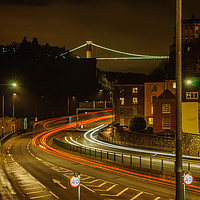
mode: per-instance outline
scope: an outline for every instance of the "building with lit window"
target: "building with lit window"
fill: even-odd
[[[176,131],[176,98],[175,96],[170,90],[166,89],[163,93],[156,98],[153,99],[153,121],[154,119],[153,127],[153,131],[154,133],[158,133],[166,131]]]
[[[200,19],[195,19],[195,17],[193,14],[191,19],[188,19],[182,20],[182,42],[185,43],[195,43],[199,42],[200,36]]]
[[[120,124],[120,126],[128,126],[129,120],[134,116],[140,116],[144,117],[144,85],[142,84],[118,84],[114,86],[114,92],[115,112],[115,122]]]
[[[15,53],[17,49],[17,45],[0,45],[0,54],[3,55],[11,53]]]
[[[161,95],[156,98],[153,99],[153,132],[157,134],[167,135],[171,135],[174,132],[176,132],[176,97],[171,91],[167,89]],[[182,131],[186,133],[200,134],[199,133],[199,120],[198,107],[199,107],[198,103],[191,99],[192,101],[182,102]],[[195,98],[191,93],[190,95],[190,99],[191,95]]]
[[[144,116],[148,127],[149,126],[153,126],[153,110],[154,112],[153,100],[159,96],[167,89],[169,89],[174,95],[176,92],[176,82],[173,80],[167,80],[163,82],[145,82],[144,85]]]

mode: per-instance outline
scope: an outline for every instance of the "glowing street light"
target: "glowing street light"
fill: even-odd
[[[5,100],[4,94],[2,97],[2,138],[4,134],[4,112],[5,102],[4,104]],[[0,86],[7,86],[5,85],[10,86],[16,87],[18,85],[14,82],[10,83],[2,84],[0,84]]]
[[[186,82],[189,86],[192,82],[191,80],[186,80]]]

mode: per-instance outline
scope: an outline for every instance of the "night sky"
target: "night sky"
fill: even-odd
[[[25,35],[30,42],[33,37],[37,37],[40,44],[48,43],[52,45],[63,47],[67,49],[71,49],[85,43],[86,40],[91,40],[95,43],[107,47],[127,52],[154,55],[169,55],[169,45],[173,42],[175,19],[175,0],[84,0],[0,0],[0,22],[1,26],[0,37],[0,44],[9,44],[13,42],[21,42]],[[111,61],[109,62],[103,61],[98,63],[98,67],[103,70],[110,71],[135,72],[150,73],[153,69],[157,67],[160,61]],[[194,13],[196,18],[200,18],[200,0],[183,0],[183,19],[189,19]],[[95,48],[94,55],[98,57],[119,57],[120,55],[107,53]],[[85,55],[84,49],[76,52],[81,56]]]

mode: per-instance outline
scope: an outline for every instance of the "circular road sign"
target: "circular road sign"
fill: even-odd
[[[70,185],[73,187],[78,187],[80,184],[80,179],[77,177],[72,177],[70,180]]]
[[[189,174],[186,174],[183,179],[183,180],[186,185],[190,185],[193,181],[193,177]]]

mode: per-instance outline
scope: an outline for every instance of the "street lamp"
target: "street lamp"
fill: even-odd
[[[4,112],[5,102],[5,98],[3,94],[2,99],[2,137],[3,139],[4,131]],[[15,87],[18,85],[14,82],[10,83],[4,84],[0,84],[0,86],[10,86]]]
[[[186,80],[186,82],[189,86],[192,82],[191,80]]]
[[[13,119],[15,115],[15,101],[16,93],[13,93]]]

